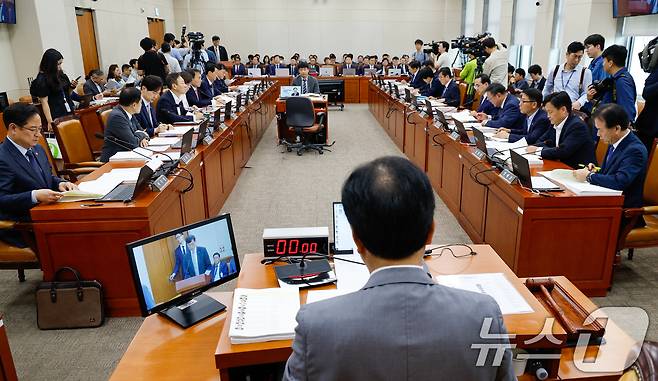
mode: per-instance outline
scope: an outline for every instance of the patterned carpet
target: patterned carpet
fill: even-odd
[[[321,156],[311,152],[299,157],[293,153],[282,154],[280,148],[276,146],[276,129],[271,125],[248,164],[251,168],[245,169],[222,211],[231,213],[239,254],[262,252],[262,231],[268,227],[328,226],[332,224],[331,203],[339,199],[341,186],[348,173],[357,165],[383,155],[402,155],[370,114],[366,105],[347,105],[344,112],[332,111],[329,116],[330,140],[337,140],[333,151]],[[40,331],[36,326],[34,291],[41,276],[40,270],[27,271],[27,282],[18,283],[15,271],[0,271],[0,311],[4,312],[7,331],[20,380],[38,381],[43,380],[107,380],[142,322],[141,318],[111,318],[99,329],[56,331]],[[625,260],[615,274],[614,286],[608,297],[594,299],[601,306],[636,306],[645,309],[651,318],[658,317],[658,302],[653,293],[658,285],[658,256],[656,250],[637,250],[634,261]],[[468,237],[442,202],[437,198],[435,243],[471,242]],[[650,325],[649,338],[658,339],[657,327]],[[232,289],[235,284],[225,284],[221,289]]]

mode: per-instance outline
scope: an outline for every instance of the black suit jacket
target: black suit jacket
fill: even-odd
[[[121,140],[124,146],[129,146],[133,149],[138,147],[141,141],[148,138],[148,133],[140,127],[138,120],[134,116],[130,119],[125,111],[118,105],[113,108],[108,119],[104,132],[105,140],[103,146],[101,156],[101,162],[107,162],[115,154],[120,151],[127,151],[128,149],[112,141],[108,140],[109,136]]]
[[[236,65],[234,65],[231,70],[233,76],[245,76],[247,75],[247,71],[245,65],[241,63],[242,64]]]
[[[31,220],[30,215],[30,210],[33,206],[31,195],[32,190],[45,189],[58,190],[59,184],[64,180],[52,174],[46,153],[38,143],[33,149],[37,161],[42,171],[41,175],[34,173],[30,164],[10,140],[6,138],[0,145],[0,219],[26,222]],[[21,237],[20,233],[10,230],[0,231],[0,239],[15,246],[24,247],[26,246]]]
[[[447,105],[454,107],[459,107],[460,103],[460,94],[458,84],[452,79],[441,95]]]
[[[101,91],[99,91],[97,85],[90,79],[84,83],[83,88],[85,94],[91,94],[96,95],[100,93],[102,93],[102,86],[98,85],[101,87]]]
[[[545,134],[540,137],[538,142],[534,145],[544,147],[541,152],[541,157],[545,159],[554,160],[559,160],[575,169],[581,164],[596,163],[595,150],[595,146],[587,127],[583,121],[577,116],[572,114],[568,117],[563,126],[560,136],[559,142],[555,143],[556,135],[556,131],[554,127],[549,128]]]
[[[543,77],[542,78],[539,82],[533,81],[531,82],[530,87],[538,89],[539,91],[543,91],[544,86],[545,86],[546,79],[547,78]]]
[[[144,101],[142,101],[142,105],[139,113],[132,116],[136,119],[141,127],[146,130],[149,136],[154,136],[154,131],[159,125],[156,110],[152,103],[149,109],[151,114],[150,116]]]
[[[206,107],[212,103],[211,98],[208,98],[205,94],[201,92],[201,89],[194,89],[191,85],[186,95],[187,100],[189,105],[193,106],[202,107]]]
[[[157,112],[158,120],[162,123],[170,124],[178,122],[190,122],[194,119],[192,115],[188,115],[180,109],[180,105],[177,105],[174,100],[173,94],[169,91],[165,91],[161,96],[157,104]]]

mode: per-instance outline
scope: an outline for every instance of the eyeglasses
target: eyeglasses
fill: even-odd
[[[43,130],[40,126],[38,127],[31,127],[19,126],[19,128],[32,132],[34,134],[40,134]]]
[[[536,101],[530,100],[521,100],[521,103],[537,103]]]

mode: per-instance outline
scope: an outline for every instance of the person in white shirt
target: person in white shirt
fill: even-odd
[[[169,73],[179,73],[182,71],[180,66],[178,60],[172,56],[171,51],[171,46],[167,43],[163,43],[161,46],[161,50],[167,61],[168,65]]]
[[[485,61],[483,65],[483,73],[489,76],[492,83],[500,83],[506,86],[508,85],[508,70],[509,52],[505,49],[497,45],[493,37],[488,37],[482,41],[485,51],[489,56]]]
[[[438,45],[438,49],[439,55],[435,58],[436,65],[435,67],[437,70],[444,67],[452,67],[452,63],[453,59],[449,53],[449,43],[446,41],[441,41],[437,43]]]

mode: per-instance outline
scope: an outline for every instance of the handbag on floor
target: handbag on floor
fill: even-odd
[[[103,324],[105,316],[103,305],[102,285],[96,280],[88,281],[82,280],[78,271],[70,267],[61,267],[55,273],[52,282],[41,282],[37,288],[36,294],[37,310],[37,324],[41,330],[54,329],[87,328],[97,327]],[[60,276],[65,272],[73,274],[75,281],[60,281]]]

